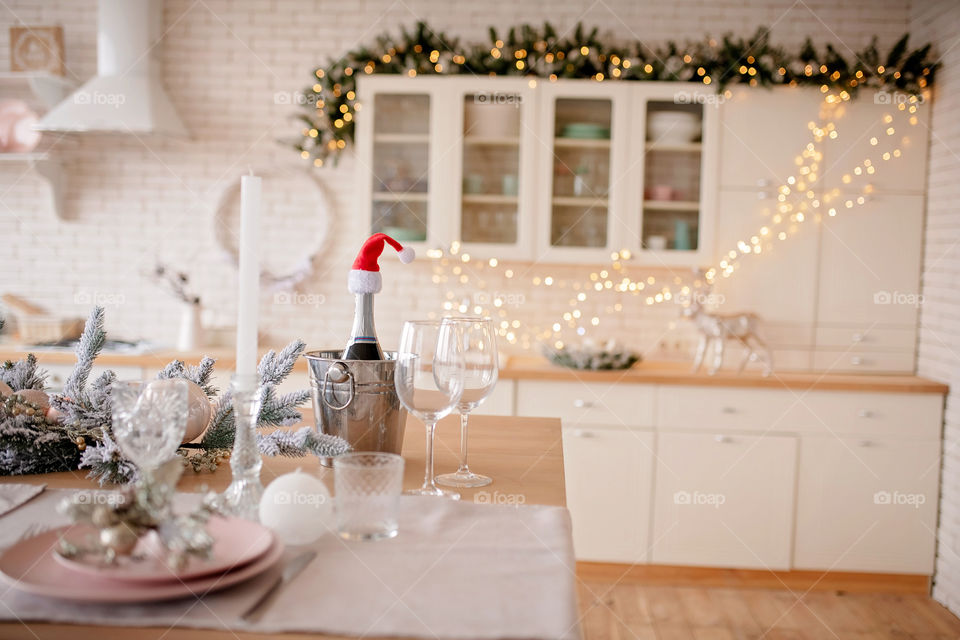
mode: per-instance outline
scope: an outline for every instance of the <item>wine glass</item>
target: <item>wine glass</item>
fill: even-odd
[[[414,321],[404,323],[397,354],[395,373],[395,385],[400,401],[409,412],[424,422],[426,429],[426,457],[424,482],[421,488],[406,493],[416,495],[441,496],[459,500],[459,493],[437,487],[434,480],[433,447],[437,421],[450,413],[459,401],[463,388],[463,362],[460,344],[454,325],[440,321]]]
[[[443,319],[455,327],[459,339],[464,362],[464,387],[458,406],[461,424],[461,458],[457,472],[440,475],[436,480],[441,485],[466,488],[486,486],[493,481],[490,477],[474,473],[469,469],[467,461],[468,420],[469,414],[487,398],[495,387],[498,377],[498,357],[495,330],[491,319],[476,317],[455,317]]]
[[[114,384],[111,390],[112,404],[112,428],[113,436],[122,453],[139,469],[144,479],[149,479],[153,471],[173,456],[183,439],[187,424],[188,392],[186,382],[180,378],[145,382],[131,382]]]

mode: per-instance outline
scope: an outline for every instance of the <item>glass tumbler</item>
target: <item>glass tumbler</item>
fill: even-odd
[[[335,486],[336,512],[339,536],[349,540],[375,540],[395,537],[398,533],[399,497],[402,491],[404,461],[401,456],[389,453],[367,452],[356,452],[339,456],[333,459]]]

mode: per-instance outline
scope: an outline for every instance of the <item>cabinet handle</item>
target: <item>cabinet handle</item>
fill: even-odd
[[[574,437],[581,438],[590,438],[594,437],[594,433],[580,429],[574,429],[571,433]]]
[[[858,417],[868,419],[868,418],[872,418],[874,416],[873,412],[867,409],[860,409],[857,413]]]
[[[595,404],[592,402],[586,401],[582,399],[575,399],[572,405],[576,408],[592,408]]]
[[[725,406],[721,408],[721,413],[726,414],[736,414],[738,410],[734,407],[729,406]]]
[[[872,447],[876,444],[872,441],[868,440],[863,440],[859,442],[859,446],[864,448],[871,447]]]
[[[854,333],[851,338],[851,339],[853,343],[858,343],[862,342],[864,338],[863,334],[859,333]]]
[[[851,365],[856,366],[863,364],[863,359],[858,356],[854,356],[856,357],[852,357],[850,361]]]
[[[723,444],[730,443],[734,442],[734,440],[731,436],[719,434],[714,436],[715,442]]]
[[[771,181],[770,180],[765,178],[762,178],[757,180],[756,185],[758,187],[762,187],[760,188],[772,186],[771,185]]]
[[[771,194],[769,192],[765,191],[758,191],[757,194],[758,200],[764,200],[769,199],[771,198]]]

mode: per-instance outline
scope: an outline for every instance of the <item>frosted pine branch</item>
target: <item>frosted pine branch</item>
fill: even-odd
[[[271,456],[302,457],[311,453],[319,457],[334,457],[350,451],[349,444],[343,439],[333,435],[319,434],[311,427],[307,426],[295,431],[286,429],[278,429],[266,435],[258,435],[258,443],[261,453]]]
[[[28,354],[26,358],[15,362],[7,361],[0,365],[0,380],[6,384],[15,391],[20,391],[34,389],[45,390],[47,373],[37,370],[37,358],[32,354]]]
[[[258,372],[262,385],[270,384],[274,385],[278,384],[289,375],[298,359],[305,349],[306,345],[303,341],[298,339],[290,343],[278,354],[271,350],[263,356],[258,367]]]
[[[78,362],[65,383],[63,392],[65,396],[76,397],[81,395],[85,387],[95,359],[103,347],[106,336],[104,328],[104,308],[98,306],[93,309],[86,323],[76,349]]]
[[[202,389],[208,398],[212,398],[216,396],[217,390],[211,383],[215,359],[205,356],[197,366],[186,366],[184,362],[179,360],[174,360],[161,370],[158,374],[156,379],[170,379],[183,378],[195,383]]]

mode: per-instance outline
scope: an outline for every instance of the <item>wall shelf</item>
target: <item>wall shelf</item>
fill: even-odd
[[[559,206],[582,207],[606,207],[608,204],[608,200],[604,198],[583,197],[569,196],[567,197],[554,197],[552,200],[553,204]]]
[[[464,204],[491,204],[516,205],[518,201],[518,197],[514,195],[494,194],[464,194],[462,200]]]
[[[684,153],[700,153],[702,150],[702,143],[696,142],[672,144],[656,142],[649,142],[644,146],[647,151],[679,152]]]
[[[697,212],[700,208],[700,203],[696,201],[662,200],[644,200],[644,208],[648,210],[661,211],[674,211]]]
[[[554,139],[554,148],[570,148],[593,149],[608,149],[611,145],[611,139],[592,139],[570,138],[558,137]]]
[[[428,194],[426,193],[409,192],[405,193],[401,192],[375,192],[372,199],[376,202],[426,202]]]
[[[466,136],[463,141],[465,146],[517,146],[521,143],[519,137],[499,137],[477,136]]]

